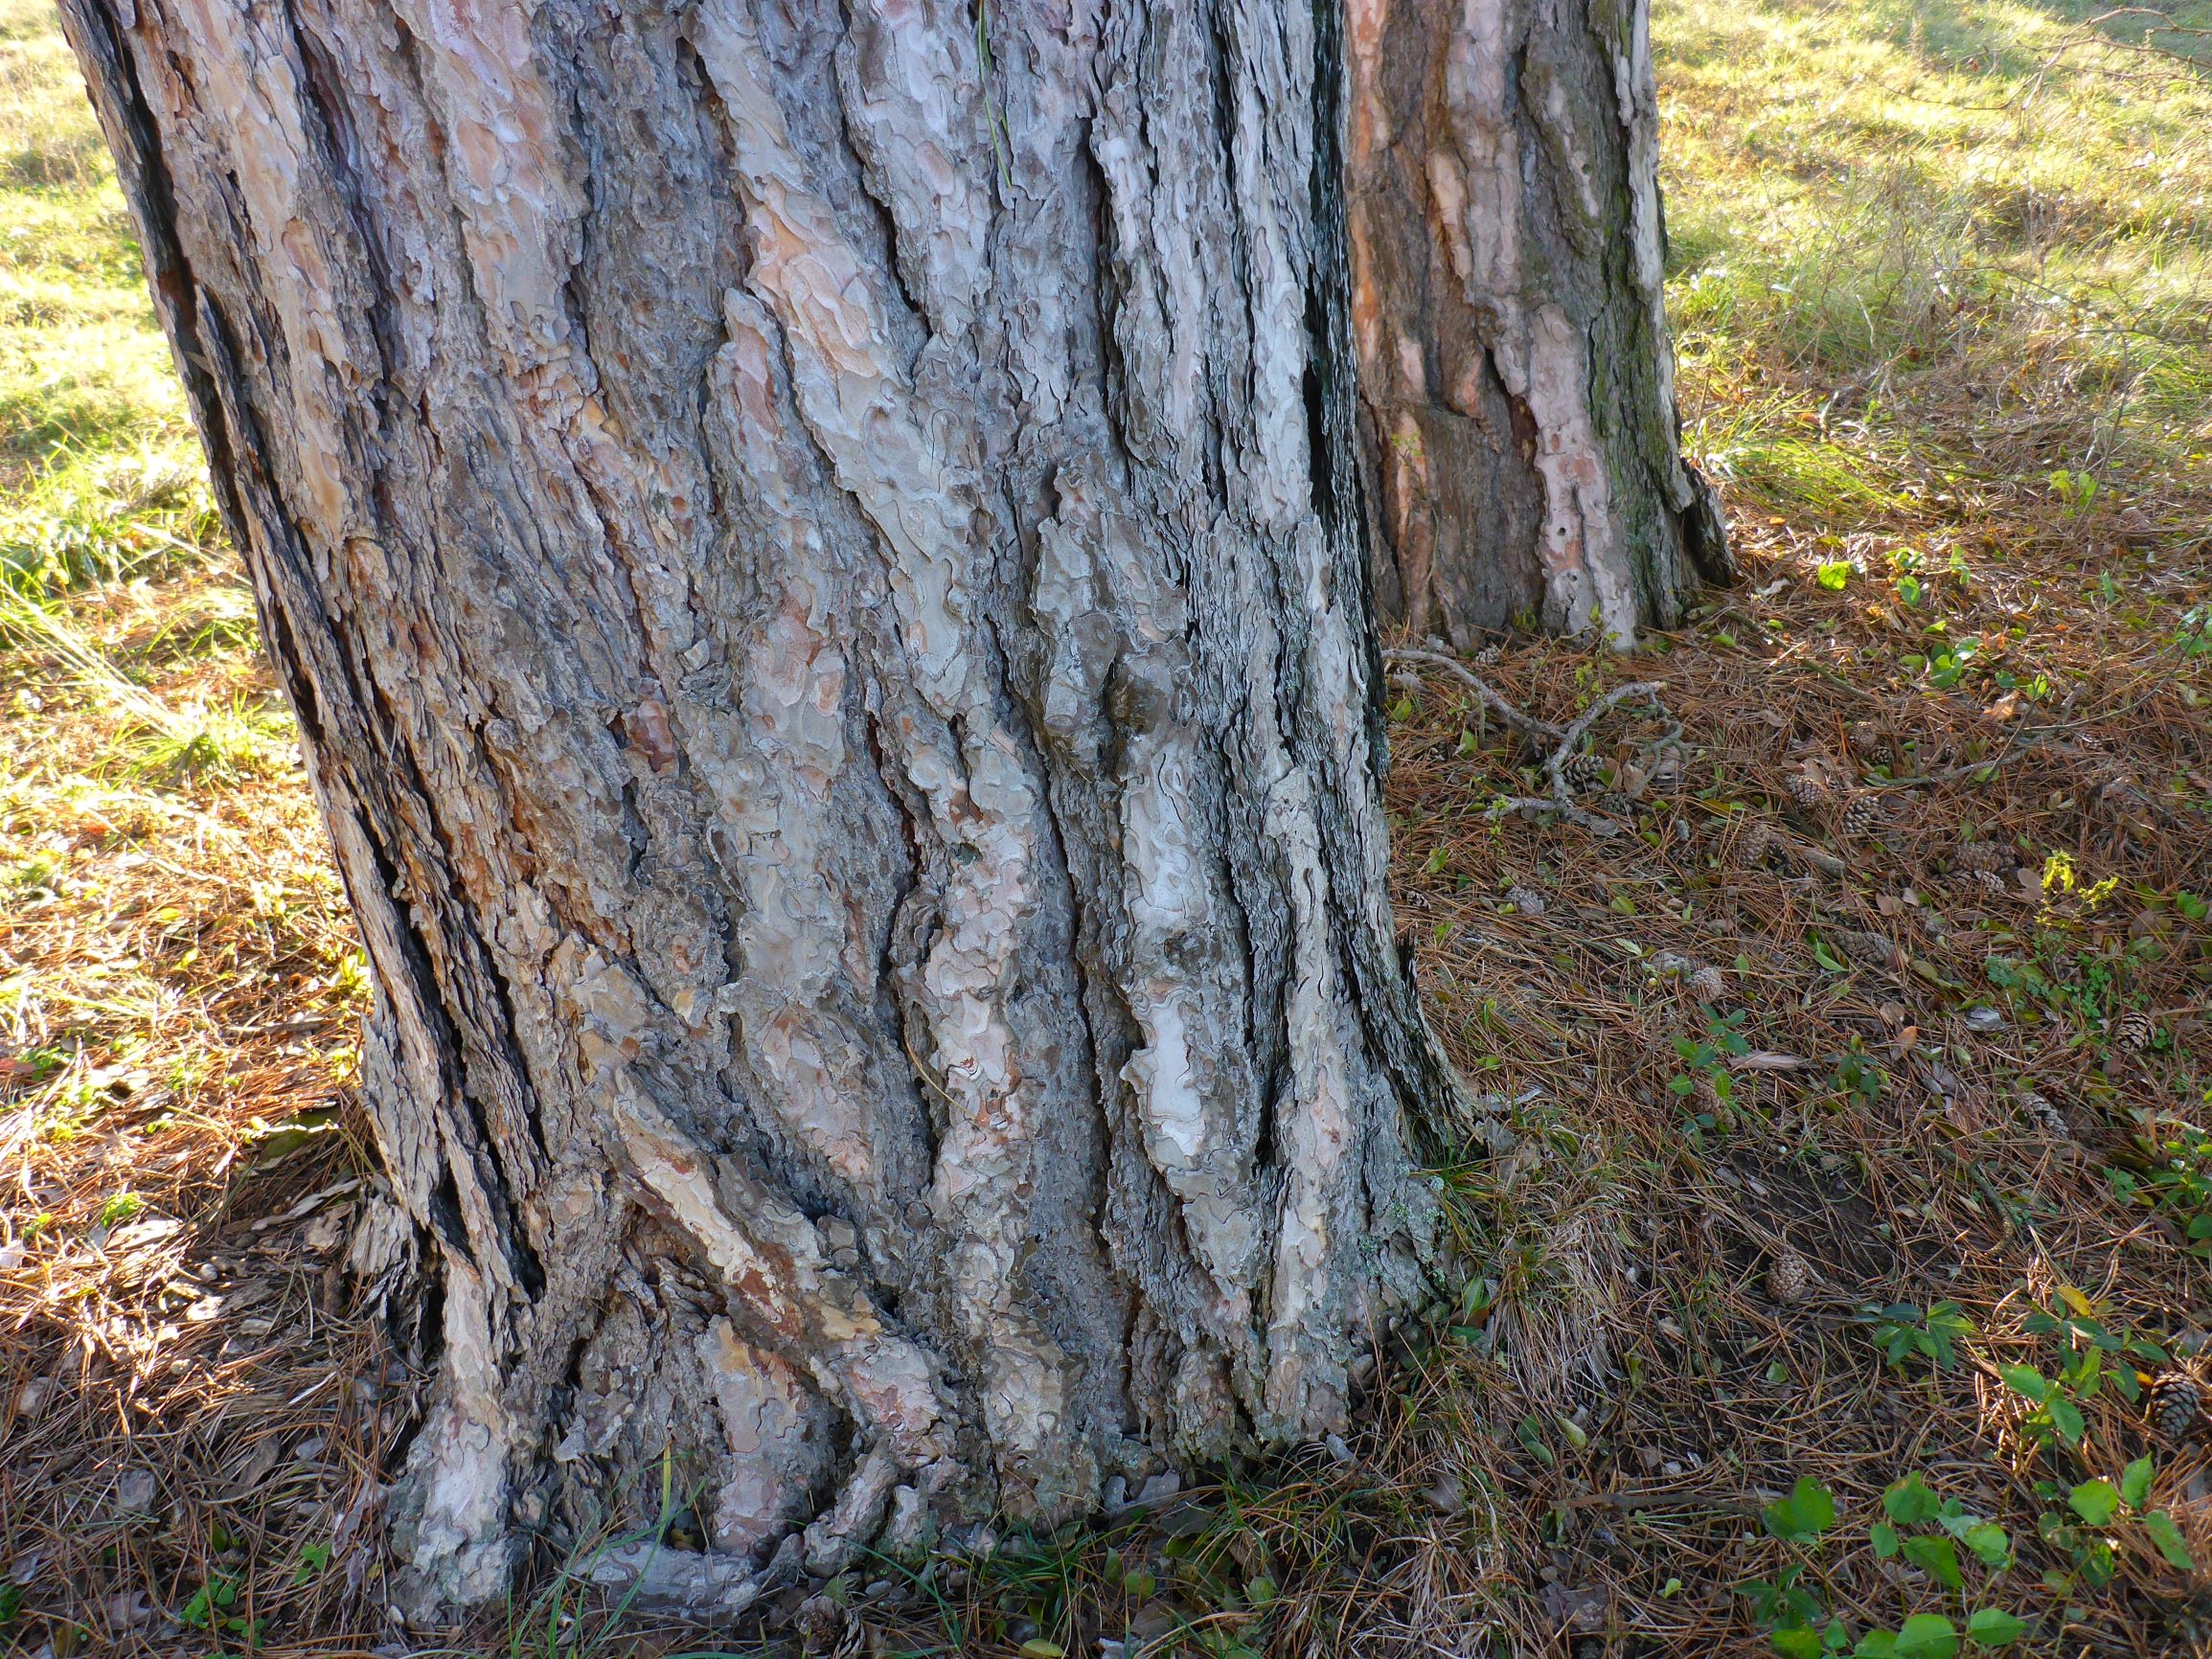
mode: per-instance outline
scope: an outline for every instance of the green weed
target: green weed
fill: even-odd
[[[1868,1329],[1887,1366],[1902,1372],[1908,1360],[1918,1358],[1938,1372],[1950,1370],[1957,1361],[1956,1344],[1974,1332],[1973,1323],[1954,1302],[1939,1301],[1923,1309],[1918,1305],[1863,1303],[1855,1317]]]
[[[2035,1483],[2036,1496],[2055,1507],[2038,1516],[2038,1536],[2049,1547],[2063,1554],[2070,1565],[2046,1570],[2044,1586],[2058,1594],[2070,1594],[2079,1584],[2097,1589],[2110,1582],[2117,1569],[2112,1536],[2132,1527],[2139,1527],[2144,1537],[2171,1568],[2193,1573],[2196,1564],[2171,1513],[2148,1509],[2155,1471],[2153,1458],[2144,1456],[2127,1465],[2117,1483],[2099,1476],[2065,1488],[2048,1479]]]

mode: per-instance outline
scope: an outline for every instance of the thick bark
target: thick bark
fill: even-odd
[[[508,1582],[524,1530],[651,1516],[667,1456],[712,1545],[655,1557],[652,1590],[739,1607],[770,1552],[826,1572],[888,1523],[894,1544],[1000,1510],[1049,1522],[1094,1507],[1108,1481],[1340,1426],[1362,1332],[1420,1290],[1434,1202],[1415,1144],[1453,1100],[1391,937],[1342,243],[1334,22],[1295,0],[1002,4],[981,13],[938,0],[64,0],[235,537],[243,549],[378,982],[364,1075],[395,1204],[357,1254],[416,1252],[435,1284],[436,1399],[396,1499],[399,1541],[429,1594],[477,1601]]]
[[[1366,455],[1377,501],[1377,588],[1384,611],[1418,634],[1444,633],[1462,647],[1513,625],[1571,633],[1593,627],[1627,645],[1641,623],[1672,626],[1692,585],[1728,576],[1726,542],[1711,490],[1682,460],[1663,304],[1663,228],[1656,175],[1657,113],[1649,40],[1649,0],[1347,0],[1351,106],[1347,159],[1355,316]]]

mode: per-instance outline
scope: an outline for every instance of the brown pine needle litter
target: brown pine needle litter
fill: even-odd
[[[422,1399],[343,1263],[374,1171],[350,1094],[365,974],[232,560],[210,523],[115,198],[43,0],[0,0],[0,264],[26,298],[1,315],[0,675],[0,1652],[27,1655],[733,1652],[1093,1656],[1765,1654],[1892,1638],[1972,1653],[2167,1655],[2212,1650],[2212,217],[2206,9],[1921,8],[1903,25],[1870,5],[1675,0],[1658,8],[1676,322],[1692,447],[1725,486],[1746,579],[1637,658],[1517,638],[1462,655],[1425,640],[1388,642],[1396,905],[1429,1011],[1486,1122],[1483,1144],[1441,1170],[1452,1232],[1438,1305],[1374,1340],[1354,1431],[1288,1457],[1123,1493],[1102,1520],[914,1574],[888,1562],[782,1596],[758,1630],[672,1632],[579,1585],[603,1539],[545,1539],[517,1600],[450,1632],[403,1632],[383,1612],[381,1496]],[[693,1497],[672,1481],[666,1536],[685,1538]]]

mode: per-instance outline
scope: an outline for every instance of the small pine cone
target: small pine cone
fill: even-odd
[[[810,1655],[829,1654],[839,1650],[851,1622],[851,1616],[846,1608],[830,1596],[818,1594],[806,1599],[798,1610],[795,1621],[804,1651]]]
[[[1498,644],[1491,644],[1471,653],[1468,660],[1477,667],[1492,667],[1499,661],[1502,653],[1502,646]]]
[[[2010,849],[1993,840],[1961,844],[1954,851],[1951,861],[1954,868],[1963,872],[1981,874],[2000,874],[2014,866],[2015,858]]]
[[[1872,756],[1880,749],[1882,740],[1880,728],[1872,721],[1861,721],[1851,724],[1848,735],[1849,744],[1854,753],[1862,757]]]
[[[2014,897],[2017,889],[1995,871],[1983,869],[1973,872],[1975,883],[1986,896],[1995,899],[2005,899]]]
[[[2141,1011],[2132,1010],[2122,1013],[2116,1023],[2114,1033],[2118,1039],[2132,1049],[2141,1051],[2149,1046],[2155,1034],[2155,1026],[2149,1015]]]
[[[1886,936],[1874,932],[1839,929],[1835,936],[1836,943],[1849,960],[1870,966],[1891,966],[1897,953],[1893,943]]]
[[[1785,1251],[1773,1259],[1766,1277],[1766,1289],[1770,1300],[1778,1304],[1794,1304],[1805,1295],[1810,1285],[1810,1271],[1804,1259],[1793,1252]]]
[[[1764,864],[1775,848],[1777,837],[1773,825],[1761,821],[1750,828],[1740,844],[1739,856],[1741,863],[1747,868],[1756,868]]]
[[[2020,1108],[2042,1131],[2056,1139],[2071,1139],[2071,1129],[2063,1114],[2046,1097],[2035,1090],[2023,1090],[2018,1098]]]
[[[1638,804],[1632,796],[1619,790],[1608,790],[1599,797],[1599,807],[1608,815],[1629,823],[1634,821]]]
[[[2172,1372],[2161,1375],[2154,1381],[2149,1398],[2149,1414],[2152,1424],[2160,1434],[2173,1441],[2185,1441],[2193,1437],[2199,1422],[2202,1402],[2202,1393],[2197,1382],[2183,1373]]]
[[[1569,759],[1561,768],[1561,775],[1571,793],[1582,794],[1600,787],[1606,783],[1609,767],[1602,759],[1594,755],[1579,754]]]
[[[1786,781],[1786,787],[1792,800],[1800,808],[1811,809],[1823,805],[1829,797],[1829,789],[1821,780],[1809,773],[1792,773]]]
[[[1841,817],[1841,830],[1846,837],[1859,838],[1869,834],[1880,823],[1883,815],[1883,804],[1880,793],[1865,791],[1852,796]]]
[[[1699,967],[1691,977],[1690,984],[1699,1001],[1708,1004],[1718,1004],[1726,998],[1728,989],[1725,978],[1718,967],[1707,966]]]

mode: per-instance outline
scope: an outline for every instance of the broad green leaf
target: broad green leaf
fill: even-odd
[[[2007,1646],[2020,1638],[2026,1627],[2022,1621],[2003,1608],[1986,1607],[1974,1612],[1970,1618],[1967,1628],[1968,1638],[1979,1646],[1995,1648]]]
[[[1775,1650],[1786,1659],[1820,1659],[1823,1649],[1820,1635],[1807,1625],[1785,1629],[1778,1629],[1770,1633],[1770,1641]]]
[[[1906,1619],[1897,1634],[1894,1651],[1895,1659],[1952,1659],[1959,1648],[1959,1636],[1950,1620],[1941,1615],[1916,1614]]]
[[[1908,1563],[1927,1573],[1947,1588],[1954,1590],[1963,1588],[1963,1578],[1952,1539],[1938,1535],[1921,1535],[1907,1538],[1903,1542],[1903,1557]]]
[[[1770,1534],[1783,1540],[1801,1542],[1812,1540],[1834,1525],[1836,1514],[1833,1497],[1825,1487],[1809,1477],[1800,1476],[1789,1495],[1762,1511],[1762,1520]]]
[[[2045,1403],[2051,1396],[2052,1384],[2032,1367],[2017,1364],[2008,1364],[1998,1367],[2000,1377],[2013,1391],[2038,1405]]]
[[[2132,1510],[2139,1511],[2145,1509],[2150,1491],[2154,1470],[2153,1459],[2148,1455],[2130,1463],[2123,1472],[2120,1487],[2122,1501]]]
[[[1853,1651],[1855,1659],[1893,1659],[1897,1651],[1895,1632],[1876,1628],[1860,1638]]]
[[[1973,1522],[1958,1536],[1984,1567],[1992,1571],[2002,1571],[2010,1565],[2012,1557],[2007,1530],[1994,1522],[1983,1520]]]
[[[2102,1478],[2095,1478],[2074,1487],[2068,1494],[2069,1505],[2085,1523],[2093,1527],[2104,1527],[2113,1519],[2120,1506],[2120,1493],[2111,1483]]]
[[[1556,1466],[1556,1456],[1541,1436],[1539,1420],[1532,1414],[1523,1419],[1516,1427],[1516,1437],[1523,1447],[1537,1456],[1548,1466]]]
[[[1039,1637],[1025,1641],[1017,1650],[1023,1659],[1063,1659],[1065,1649],[1061,1646],[1048,1639]]]
[[[1875,1553],[1883,1559],[1889,1559],[1897,1556],[1900,1546],[1899,1536],[1894,1528],[1883,1522],[1872,1523],[1869,1529],[1869,1538]]]
[[[2166,1511],[2158,1511],[2146,1515],[2143,1522],[2145,1530],[2155,1546],[2169,1564],[2181,1571],[2193,1571],[2196,1565],[2177,1525]]]
[[[2062,1439],[2069,1445],[2078,1445],[2084,1437],[2086,1426],[2082,1414],[2075,1404],[2062,1396],[2053,1395],[2047,1407],[2053,1425]]]
[[[1881,1502],[1884,1511],[1896,1524],[1908,1526],[1925,1521],[1938,1513],[1939,1504],[1936,1496],[1917,1472],[1892,1485],[1884,1491]]]

